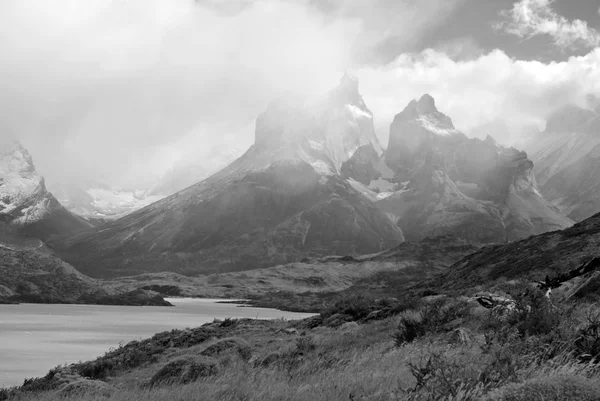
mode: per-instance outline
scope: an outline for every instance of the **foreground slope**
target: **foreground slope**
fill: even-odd
[[[44,180],[36,171],[30,154],[18,141],[11,141],[0,144],[0,223],[5,231],[12,230],[18,233],[45,240],[54,235],[63,235],[75,233],[91,226],[88,222],[66,210],[46,188]]]
[[[170,270],[186,274],[244,270],[291,262],[305,257],[373,253],[392,247],[403,241],[402,232],[382,211],[349,184],[340,174],[343,165],[360,147],[369,146],[381,153],[373,128],[372,116],[358,92],[358,83],[353,77],[345,76],[338,87],[320,99],[308,101],[290,96],[277,100],[257,119],[254,145],[242,156],[226,168],[201,182],[99,229],[52,243],[60,255],[77,266],[82,272],[95,276],[111,276]]]
[[[584,109],[576,106],[568,106],[559,110],[549,117],[545,131],[536,135],[525,144],[535,164],[535,170],[541,191],[546,198],[554,204],[566,215],[576,221],[580,221],[600,211],[600,114],[596,111]]]
[[[381,188],[375,199],[377,203],[402,229],[408,240],[416,241],[427,236],[453,235],[478,243],[490,243],[510,241],[570,226],[572,222],[542,197],[538,190],[533,170],[533,164],[524,152],[500,146],[489,136],[484,140],[468,138],[454,127],[450,118],[436,109],[434,98],[425,94],[420,100],[414,100],[400,113],[395,117],[390,129],[389,145],[383,160],[392,174],[381,174],[381,178],[370,182],[366,188],[379,188],[382,181],[392,185],[392,189]]]
[[[524,280],[530,282],[543,280],[547,276],[551,277],[566,273],[595,257],[600,256],[600,214],[597,214],[571,227],[561,231],[550,232],[507,244],[487,246],[461,260],[427,284],[437,289],[465,289],[481,285],[490,286],[494,283],[516,279]]]

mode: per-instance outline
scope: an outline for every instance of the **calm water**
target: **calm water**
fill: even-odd
[[[80,305],[44,305],[36,304],[0,305],[0,387],[22,384],[24,378],[45,375],[50,368],[60,364],[89,360],[101,355],[110,348],[129,341],[148,337],[158,332],[178,328],[194,327],[218,318],[299,319],[310,315],[278,311],[270,309],[241,307],[231,304],[218,304],[217,300],[197,299],[174,299],[169,300],[176,307],[143,307]]]

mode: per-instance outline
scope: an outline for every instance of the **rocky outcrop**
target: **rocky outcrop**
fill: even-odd
[[[253,269],[296,261],[308,256],[347,255],[377,252],[398,244],[403,240],[402,232],[384,213],[343,178],[343,166],[359,149],[371,147],[377,154],[381,149],[374,133],[372,116],[359,93],[356,80],[348,75],[342,79],[340,86],[315,101],[289,97],[274,101],[256,121],[255,144],[236,161],[211,177],[171,196],[105,226],[100,230],[53,242],[57,252],[84,272],[93,276],[128,275],[135,273],[169,270],[189,274]]]
[[[18,232],[37,238],[46,239],[54,235],[70,234],[91,227],[89,223],[67,211],[46,188],[44,178],[37,174],[32,158],[28,151],[17,140],[0,144],[0,224],[5,225],[5,229],[11,228]]]

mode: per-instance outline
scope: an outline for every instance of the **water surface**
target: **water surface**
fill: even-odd
[[[104,354],[109,348],[135,340],[146,338],[158,332],[177,328],[196,327],[217,318],[299,319],[311,315],[279,311],[271,309],[240,307],[234,304],[220,304],[218,300],[169,298],[174,307],[146,307],[124,306],[34,304],[0,305],[0,387],[22,384],[24,378],[43,376],[53,367],[62,364],[88,360]]]

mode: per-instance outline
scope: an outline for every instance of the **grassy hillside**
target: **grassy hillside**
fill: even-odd
[[[515,312],[501,316],[463,297],[433,297],[380,301],[379,313],[361,317],[341,304],[323,311],[321,315],[301,321],[226,320],[213,322],[197,328],[160,333],[149,339],[130,343],[95,360],[52,369],[44,378],[26,380],[23,387],[1,391],[0,399],[23,400],[126,400],[130,401],[193,400],[514,400],[540,399],[540,394],[547,400],[596,400],[600,389],[600,371],[596,364],[600,357],[600,307],[590,304],[551,304],[539,293],[518,297]],[[523,287],[514,286],[515,293],[522,292]]]

